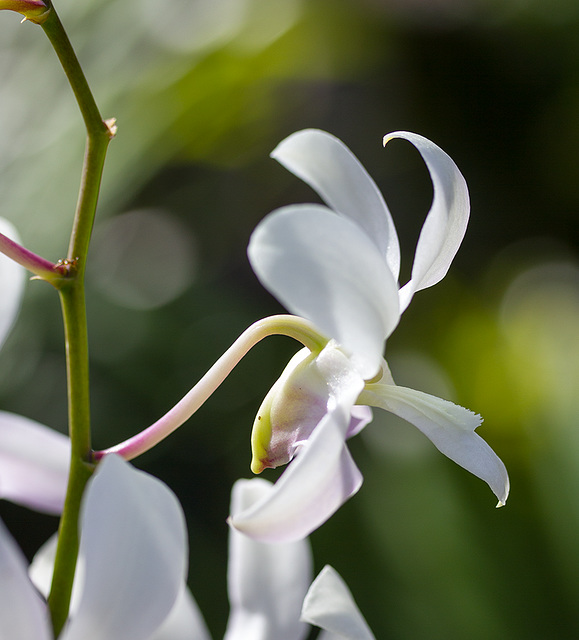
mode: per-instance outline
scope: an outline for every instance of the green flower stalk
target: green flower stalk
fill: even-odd
[[[32,253],[5,235],[0,235],[0,251],[39,277],[49,281],[59,290],[62,308],[65,334],[68,392],[70,455],[67,492],[60,524],[53,576],[48,602],[55,638],[67,621],[79,543],[78,525],[81,500],[85,486],[93,470],[93,465],[88,463],[91,451],[88,364],[88,343],[85,306],[84,273],[107,148],[116,131],[114,119],[104,120],[101,116],[76,55],[57,13],[49,0],[0,0],[0,8],[18,12],[27,20],[41,25],[61,63],[79,107],[87,131],[86,148],[78,199],[66,258],[54,264]]]

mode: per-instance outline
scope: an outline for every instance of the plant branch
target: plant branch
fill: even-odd
[[[49,16],[41,26],[45,32],[57,54],[76,98],[87,130],[87,141],[81,183],[71,238],[69,244],[68,261],[78,260],[79,278],[84,273],[85,263],[91,236],[106,152],[110,141],[116,133],[115,119],[103,120],[76,55],[56,11],[52,7]]]
[[[249,350],[264,338],[273,335],[286,335],[299,341],[311,350],[321,350],[328,340],[322,337],[310,322],[300,317],[288,315],[278,315],[263,319],[250,326],[217,361],[201,379],[173,408],[157,421],[137,435],[111,448],[93,453],[93,458],[96,462],[109,453],[116,453],[128,460],[133,459],[149,450],[178,428],[195,413],[220,385]]]
[[[79,545],[78,523],[82,496],[87,482],[92,472],[92,466],[88,462],[91,450],[88,345],[84,283],[84,274],[107,148],[116,130],[113,120],[103,121],[76,55],[55,9],[52,5],[48,16],[41,26],[48,37],[61,63],[79,106],[87,131],[86,149],[79,192],[67,257],[57,268],[64,278],[59,287],[65,332],[68,394],[69,434],[71,441],[71,459],[68,489],[59,529],[59,537],[51,589],[48,600],[55,636],[59,634],[67,619]]]
[[[62,278],[63,274],[58,271],[61,265],[55,264],[32,252],[0,232],[0,252],[13,260],[40,278],[48,281],[58,287],[58,283]]]

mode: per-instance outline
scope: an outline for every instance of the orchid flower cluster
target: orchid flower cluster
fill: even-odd
[[[133,467],[128,461],[155,446],[194,414],[251,347],[268,335],[287,334],[303,344],[271,389],[258,411],[251,436],[252,472],[288,464],[275,485],[260,478],[238,481],[233,487],[230,514],[228,589],[231,607],[225,640],[299,640],[308,636],[310,624],[322,629],[318,638],[364,640],[374,637],[340,575],[327,565],[312,583],[312,560],[308,537],[360,488],[363,479],[345,443],[372,421],[372,406],[384,409],[402,417],[422,431],[443,454],[486,482],[503,505],[510,485],[504,464],[475,431],[483,419],[465,408],[421,392],[396,385],[383,356],[386,342],[417,291],[434,285],[445,276],[465,234],[469,215],[469,198],[465,180],[450,157],[425,137],[405,132],[391,133],[383,141],[401,137],[417,147],[430,173],[435,193],[418,241],[410,281],[399,287],[400,250],[394,222],[377,186],[346,146],[328,133],[310,129],[291,135],[276,148],[272,157],[314,189],[326,204],[291,205],[272,212],[255,229],[247,252],[259,281],[293,314],[264,318],[248,328],[180,402],[138,435],[100,452],[91,449],[84,283],[85,264],[107,146],[117,131],[113,120],[102,119],[53,5],[42,0],[0,0],[0,8],[19,12],[44,30],[64,66],[86,125],[88,138],[83,177],[67,258],[53,263],[24,248],[13,225],[0,218],[0,347],[16,318],[25,287],[25,270],[53,285],[61,297],[66,338],[69,393],[69,431],[67,436],[18,415],[0,411],[0,497],[45,513],[62,514],[58,533],[39,550],[30,567],[5,527],[0,522],[0,637],[27,640],[170,640],[210,638],[203,619],[186,584],[188,563],[187,528],[179,500],[162,481]]]

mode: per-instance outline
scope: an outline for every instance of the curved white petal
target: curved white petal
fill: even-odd
[[[185,583],[183,583],[182,588],[172,609],[169,615],[159,629],[147,640],[212,640],[208,631],[200,611],[197,605]]]
[[[50,640],[52,636],[48,612],[46,605],[28,577],[26,560],[2,522],[0,522],[0,638],[8,640]]]
[[[186,531],[183,512],[175,496],[164,483],[146,473],[138,471],[118,456],[110,455],[103,460],[89,483],[85,496],[81,518],[81,538],[79,555],[85,570],[78,609],[60,640],[146,640],[153,634],[168,616],[182,587],[186,572],[187,558]]]
[[[352,409],[351,415],[351,419],[346,436],[346,440],[360,433],[364,427],[368,425],[373,420],[373,414],[371,408],[366,406],[355,405]]]
[[[474,430],[483,422],[480,416],[456,404],[419,391],[394,385],[377,383],[368,386],[360,397],[360,401],[389,411],[403,418],[415,426],[426,435],[441,452],[455,462],[487,483],[499,500],[499,507],[505,503],[509,492],[509,478],[504,464],[491,448]]]
[[[355,221],[376,244],[386,260],[395,280],[398,279],[400,264],[400,248],[393,220],[381,193],[373,180],[352,152],[339,139],[321,130],[309,129],[294,133],[280,143],[270,155],[295,175],[311,186],[333,210]]]
[[[360,228],[350,220],[336,215],[325,207],[314,205],[296,205],[280,209],[268,215],[253,232],[248,250],[249,259],[255,272],[264,286],[282,302],[289,310],[310,320],[324,333],[335,340],[352,354],[352,361],[365,379],[375,375],[381,361],[384,341],[393,330],[399,319],[398,288],[391,273],[376,246]]]
[[[331,635],[324,635],[325,638],[342,638],[346,640],[376,640],[358,608],[347,586],[339,574],[331,566],[326,565],[312,584],[303,603],[302,620],[323,629]]]
[[[67,484],[70,452],[70,441],[66,436],[40,424],[16,414],[0,411],[0,497],[36,510],[56,514],[62,511]]]
[[[19,308],[24,288],[25,280],[25,269],[0,252],[0,348],[3,343],[17,315]],[[13,225],[3,218],[0,218],[0,233],[16,241],[18,240],[18,235]]]
[[[433,201],[419,237],[413,265],[411,279],[400,291],[400,301],[401,311],[405,310],[415,292],[433,285],[440,281],[446,274],[457,252],[465,234],[470,212],[470,201],[466,182],[453,160],[441,149],[431,141],[417,134],[398,131],[384,137],[384,144],[395,138],[403,138],[412,143],[420,153],[427,166],[432,180],[434,191]]]
[[[58,534],[54,533],[40,548],[36,553],[28,569],[28,574],[32,582],[38,591],[47,599],[50,592],[52,582],[58,539]],[[74,616],[77,609],[80,598],[80,586],[84,580],[84,558],[78,558],[76,566],[73,587],[69,610],[70,617]]]
[[[58,534],[54,534],[44,543],[36,553],[28,569],[28,574],[32,582],[38,591],[46,598],[48,598],[52,580],[58,538]]]
[[[224,640],[300,640],[308,635],[308,626],[299,620],[303,601],[311,581],[312,565],[310,545],[307,539],[287,543],[271,544],[258,542],[231,528],[229,546],[228,587],[231,611]],[[231,509],[232,518],[268,496],[272,489],[272,484],[258,477],[251,480],[238,480],[233,487]]]
[[[148,640],[212,640],[207,629],[201,613],[186,584],[183,582],[180,592],[171,611],[160,627]],[[52,579],[57,542],[58,538],[55,533],[36,553],[28,570],[28,574],[36,589],[46,598],[50,590]],[[71,618],[75,615],[78,608],[79,596],[79,584],[83,584],[84,576],[84,567],[82,561],[77,564],[70,609]]]
[[[256,540],[267,542],[288,542],[304,538],[326,521],[346,500],[359,490],[362,483],[362,477],[345,444],[352,408],[363,386],[363,381],[352,368],[350,379],[342,378],[343,387],[335,394],[335,408],[329,411],[316,427],[308,440],[304,442],[298,454],[274,486],[264,497],[248,508],[230,517],[229,521],[232,526]],[[344,356],[344,366],[350,366]]]
[[[303,449],[277,482],[269,496],[236,517],[229,520],[231,525],[256,540],[267,542],[288,542],[304,538],[320,526],[348,499],[360,489],[362,477],[344,443],[343,426],[336,424],[338,417],[336,412],[327,416],[318,426],[310,439],[304,445]],[[347,422],[347,416],[340,411],[340,421]]]

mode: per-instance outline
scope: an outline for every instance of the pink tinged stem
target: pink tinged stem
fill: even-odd
[[[23,246],[0,233],[0,253],[2,253],[31,272],[43,279],[55,284],[55,282],[62,279],[65,274],[59,270],[61,265],[53,263],[23,247]]]
[[[289,315],[277,315],[260,320],[249,327],[217,361],[201,379],[178,403],[156,422],[138,434],[114,446],[104,450],[93,452],[93,458],[96,462],[112,452],[127,460],[131,460],[151,449],[178,428],[196,412],[220,385],[249,350],[264,338],[273,335],[284,335],[294,338],[312,350],[321,350],[327,341],[315,329],[312,324],[302,318]]]

